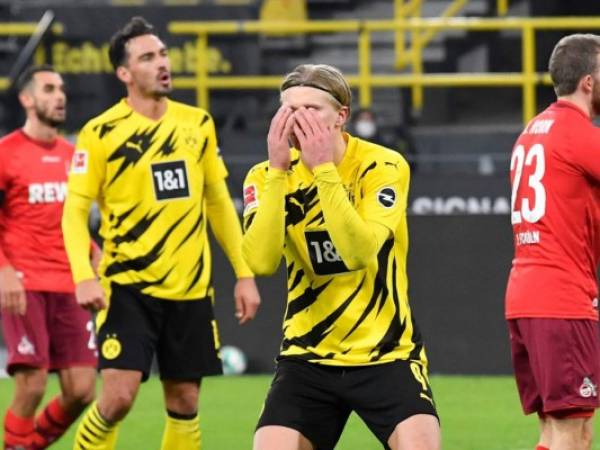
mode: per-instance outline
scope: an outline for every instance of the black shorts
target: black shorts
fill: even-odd
[[[216,323],[213,312],[211,298],[205,298],[196,300],[176,301],[155,298],[112,282],[109,307],[105,318],[98,331],[99,369],[109,368],[142,371],[144,381],[148,378],[154,354],[156,353],[161,379],[189,381],[199,380],[204,376],[222,374],[222,366],[218,354],[217,344],[218,340]]]
[[[397,424],[416,414],[428,414],[437,416],[432,394],[427,378],[423,374],[421,362],[415,361],[397,361],[379,365],[355,367],[331,367],[290,358],[278,361],[276,373],[268,394],[257,428],[270,425],[276,425],[295,429],[311,441],[316,450],[333,450],[352,411],[357,413],[385,448],[389,449],[387,442]]]

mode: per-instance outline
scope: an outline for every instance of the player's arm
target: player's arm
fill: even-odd
[[[326,163],[314,168],[314,174],[327,230],[338,253],[347,267],[351,270],[357,270],[365,268],[378,254],[385,241],[389,239],[395,229],[396,221],[389,221],[380,220],[375,216],[362,216],[350,201],[336,168],[332,163]],[[367,200],[369,196],[377,197],[377,192],[372,190],[365,190],[364,195]],[[396,196],[399,188],[396,183],[389,183],[395,188]]]
[[[106,307],[103,291],[98,282],[90,258],[91,238],[88,226],[88,217],[93,200],[98,196],[100,186],[104,177],[105,169],[105,160],[95,133],[86,126],[79,135],[68,181],[68,193],[63,209],[62,228],[65,247],[71,268],[73,279],[76,285],[76,296],[79,304],[86,309],[101,309]]]
[[[282,105],[272,119],[267,139],[269,159],[269,167],[265,174],[262,168],[252,170],[248,175],[244,183],[244,194],[245,198],[244,221],[245,232],[242,248],[243,256],[253,271],[260,275],[270,275],[276,271],[282,259],[285,235],[285,195],[287,191],[287,179],[286,172],[290,164],[290,158],[289,139],[295,122],[291,108]],[[253,198],[247,199],[247,193]]]
[[[285,235],[285,196],[287,180],[285,171],[273,168],[268,169],[263,184],[259,180],[258,170],[248,175],[244,183],[244,193],[252,196],[249,202],[245,201],[244,220],[245,232],[242,243],[242,253],[245,260],[256,275],[270,275],[276,271],[282,259]]]
[[[215,237],[226,254],[237,276],[237,281],[234,288],[235,314],[240,324],[244,324],[255,316],[260,303],[260,298],[253,274],[241,255],[241,247],[242,233],[237,214],[225,181],[227,170],[218,151],[216,133],[213,120],[209,115],[202,126],[207,137],[206,148],[203,158],[205,179],[204,190],[208,220]]]
[[[222,180],[204,187],[208,220],[214,235],[231,264],[238,280],[236,284],[234,295],[236,302],[236,316],[242,324],[253,318],[260,303],[260,298],[254,280],[254,275],[244,260],[241,253],[242,232],[238,217],[225,180]]]
[[[26,310],[26,298],[24,286],[17,273],[4,252],[0,244],[0,309],[2,313],[25,315]],[[4,210],[6,190],[7,185],[4,161],[4,152],[0,158],[0,210]]]

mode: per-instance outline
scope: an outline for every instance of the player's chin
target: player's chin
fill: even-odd
[[[162,84],[157,87],[154,91],[154,95],[157,96],[165,96],[169,95],[172,91],[173,89],[171,84],[170,83],[168,84]]]

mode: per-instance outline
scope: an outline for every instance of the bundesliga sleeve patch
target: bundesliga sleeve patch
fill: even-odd
[[[386,208],[390,208],[394,206],[396,202],[396,193],[394,189],[390,187],[385,187],[378,191],[377,196],[378,201],[382,206]]]
[[[258,202],[256,192],[256,185],[252,184],[245,187],[243,192],[244,204],[244,210],[245,212],[258,206]]]
[[[77,174],[83,174],[87,173],[88,163],[88,155],[87,151],[83,151],[77,150],[73,155],[72,159],[71,168],[71,172]]]

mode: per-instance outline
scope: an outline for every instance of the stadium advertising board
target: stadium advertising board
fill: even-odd
[[[192,6],[147,6],[143,8],[74,5],[55,8],[56,22],[61,23],[64,30],[62,34],[49,36],[35,55],[34,62],[51,64],[65,77],[70,101],[67,127],[68,132],[76,130],[91,117],[99,113],[117,101],[125,92],[115,77],[108,56],[109,41],[112,34],[132,16],[141,15],[154,25],[159,34],[168,46],[173,76],[194,76],[196,68],[196,35],[171,35],[167,30],[169,22],[176,21],[239,20],[256,18],[256,11],[250,7],[202,5]],[[205,63],[212,74],[229,75],[258,73],[260,61],[256,34],[236,37],[216,36],[210,38],[208,59]],[[44,12],[44,8],[23,7],[11,17],[11,21],[38,21]],[[195,92],[191,90],[176,90],[172,98],[192,104],[196,103]]]

